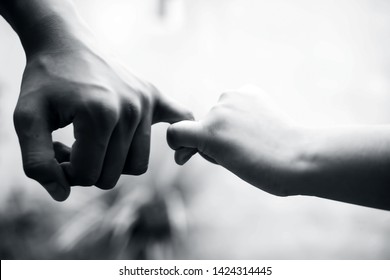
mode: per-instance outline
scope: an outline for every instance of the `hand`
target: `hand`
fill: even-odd
[[[176,151],[175,156],[177,164],[184,164],[195,152],[199,152],[202,156],[211,161],[217,163],[231,171],[246,181],[270,193],[282,196],[291,194],[291,190],[287,188],[287,181],[291,185],[292,179],[300,169],[298,154],[300,135],[299,130],[294,124],[284,113],[277,110],[275,106],[263,91],[255,87],[248,86],[239,90],[222,94],[217,105],[213,107],[206,117],[199,121],[184,121],[173,124],[168,128],[167,139],[170,147]]]
[[[80,42],[69,47],[58,49],[50,47],[39,51],[27,58],[27,64],[23,78],[20,96],[14,114],[14,123],[20,142],[25,173],[31,178],[41,183],[55,200],[62,201],[69,196],[71,185],[89,186],[94,185],[103,189],[109,189],[115,186],[121,173],[139,175],[147,171],[149,158],[151,125],[158,122],[173,122],[186,119],[192,119],[192,114],[164,96],[152,85],[125,71],[120,65],[108,60],[91,48]],[[73,122],[75,142],[71,149],[60,143],[52,143],[51,132],[65,126]]]

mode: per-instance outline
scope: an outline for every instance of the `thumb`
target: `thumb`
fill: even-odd
[[[194,120],[192,112],[177,102],[166,96],[159,94],[159,98],[157,99],[154,111],[152,124],[160,122],[164,122],[173,123],[184,120]]]
[[[168,144],[173,150],[177,150],[180,148],[192,148],[199,149],[201,146],[203,131],[201,123],[198,121],[183,121],[172,124],[168,129],[167,132],[167,140]]]
[[[170,126],[167,131],[167,141],[169,146],[174,150],[176,150],[175,157],[176,162],[181,165],[188,161],[202,146],[203,138],[203,132],[202,127],[200,122],[196,121],[181,121]]]

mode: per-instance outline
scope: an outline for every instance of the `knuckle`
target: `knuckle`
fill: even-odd
[[[152,84],[148,82],[140,81],[139,80],[139,84],[136,86],[129,86],[128,92],[129,91],[135,93],[128,96],[128,104],[131,104],[129,108],[136,109],[147,108],[151,108],[156,100],[159,93],[156,87]]]
[[[87,99],[80,103],[80,108],[81,112],[88,118],[98,120],[101,125],[105,125],[110,126],[117,123],[120,117],[119,102],[115,95],[111,90],[107,89],[100,89],[98,94],[94,94],[93,97]]]
[[[118,107],[114,102],[106,100],[97,100],[99,101],[94,101],[93,105],[96,112],[99,116],[99,119],[105,123],[109,124],[107,125],[114,124],[118,121],[120,116],[119,112]]]
[[[131,102],[126,105],[124,109],[124,114],[126,118],[129,122],[136,123],[138,123],[140,120],[142,116],[142,111],[141,107],[142,107],[139,102]]]

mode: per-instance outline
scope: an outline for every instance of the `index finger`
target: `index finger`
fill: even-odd
[[[88,186],[95,185],[99,178],[103,165],[107,147],[118,118],[115,113],[101,108],[97,108],[90,104],[91,108],[90,109],[80,113],[76,116],[73,123],[74,127],[74,136],[76,140],[72,147],[70,157],[70,162],[62,163],[61,165],[64,169],[70,183],[72,185]]]

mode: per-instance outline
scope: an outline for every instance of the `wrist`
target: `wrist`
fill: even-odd
[[[310,174],[312,174],[315,169],[315,155],[313,151],[313,146],[315,146],[315,138],[310,130],[301,126],[290,127],[288,135],[284,141],[288,141],[287,150],[284,154],[284,161],[276,175],[276,184],[281,196],[305,195],[308,193],[307,189],[311,187],[310,178]]]
[[[26,54],[27,60],[38,53],[44,53],[57,52],[66,50],[79,48],[86,45],[92,40],[92,36],[90,32],[78,16],[72,3],[67,0],[16,0],[7,2],[4,9],[7,15],[7,19],[19,36]]]
[[[294,154],[290,182],[288,191],[290,195],[316,195],[313,187],[315,184],[314,179],[317,175],[319,171],[319,162],[318,147],[325,140],[318,136],[315,130],[305,127],[299,127],[297,130],[297,136],[296,148]]]

